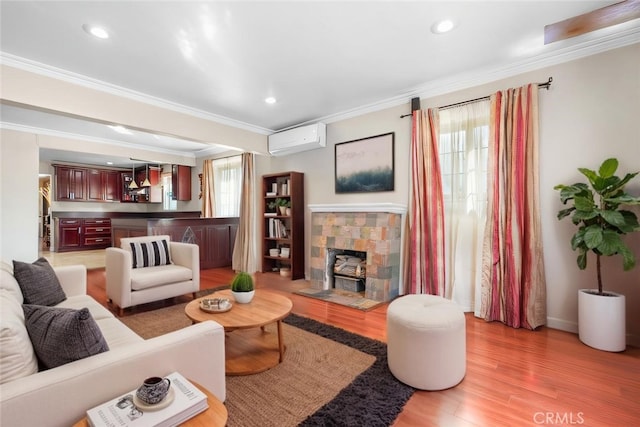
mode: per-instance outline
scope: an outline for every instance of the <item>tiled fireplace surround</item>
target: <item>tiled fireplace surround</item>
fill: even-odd
[[[377,301],[389,301],[398,296],[401,277],[402,235],[402,220],[406,209],[399,205],[384,203],[371,205],[309,205],[311,212],[311,223],[310,283],[314,289],[328,289],[329,282],[326,276],[327,248],[343,250],[363,251],[367,253],[366,272],[365,297]]]

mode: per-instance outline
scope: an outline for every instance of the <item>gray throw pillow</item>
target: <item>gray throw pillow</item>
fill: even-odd
[[[26,328],[42,370],[53,368],[80,359],[110,350],[97,324],[86,307],[79,310],[23,304]]]
[[[25,304],[29,304],[53,306],[67,299],[54,270],[45,258],[41,257],[32,264],[13,260],[13,273],[15,278],[19,285],[23,295]]]

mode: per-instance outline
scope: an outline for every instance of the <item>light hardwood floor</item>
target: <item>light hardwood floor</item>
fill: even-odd
[[[626,426],[640,425],[640,349],[628,347],[623,353],[609,353],[593,349],[582,344],[574,334],[543,327],[537,331],[510,328],[498,323],[488,323],[467,313],[467,371],[464,380],[454,388],[435,392],[417,391],[404,408],[393,426],[525,426],[547,425]],[[292,294],[293,290],[307,286],[304,280],[292,281],[273,274],[257,273],[256,286],[284,292],[293,302],[293,313],[327,323],[377,340],[386,341],[386,304],[367,312]],[[212,288],[229,283],[234,273],[229,269],[201,270],[202,288]],[[108,308],[104,287],[104,269],[95,269],[88,272],[89,293]],[[191,300],[186,296],[125,310],[125,315]]]

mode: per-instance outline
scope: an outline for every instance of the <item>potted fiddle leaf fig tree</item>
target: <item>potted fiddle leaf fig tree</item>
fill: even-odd
[[[231,284],[231,290],[235,300],[239,303],[247,303],[251,302],[255,292],[254,288],[254,284],[252,276],[246,272],[239,272],[234,278]]]
[[[621,256],[624,271],[632,269],[636,263],[635,255],[621,237],[625,234],[640,230],[638,219],[635,213],[623,207],[631,205],[640,205],[640,197],[635,197],[625,192],[624,188],[639,172],[628,173],[622,178],[615,175],[618,168],[618,159],[610,158],[603,162],[598,171],[582,168],[577,169],[587,178],[587,183],[576,183],[572,185],[557,185],[554,189],[560,191],[561,202],[568,207],[559,211],[557,216],[559,220],[570,217],[577,230],[570,241],[572,249],[578,252],[577,265],[582,271],[586,268],[589,253],[595,255],[598,289],[579,289],[579,302],[578,324],[580,341],[592,347],[608,351],[622,351],[626,348],[625,329],[625,299],[624,295],[604,290],[601,266],[601,258],[607,256]]]

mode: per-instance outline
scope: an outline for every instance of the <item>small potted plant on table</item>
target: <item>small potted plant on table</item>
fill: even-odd
[[[255,292],[253,279],[251,275],[245,272],[239,272],[234,278],[231,284],[231,290],[235,300],[238,303],[249,303],[253,297]]]
[[[633,197],[624,191],[625,185],[639,173],[627,173],[622,179],[614,175],[618,167],[617,159],[611,158],[604,161],[597,172],[586,168],[577,169],[588,179],[588,183],[576,183],[570,186],[558,185],[554,188],[560,191],[561,202],[569,207],[559,211],[557,216],[559,220],[571,216],[572,221],[578,228],[571,240],[572,249],[578,251],[577,263],[579,268],[583,270],[587,267],[587,256],[590,251],[596,255],[596,266],[598,289],[579,289],[578,324],[580,341],[592,347],[607,351],[622,351],[626,349],[625,308],[625,296],[614,292],[604,291],[601,270],[601,256],[621,255],[625,272],[634,267],[636,262],[634,254],[621,238],[625,234],[640,230],[640,226],[636,214],[620,207],[626,205],[640,205],[640,197]]]

